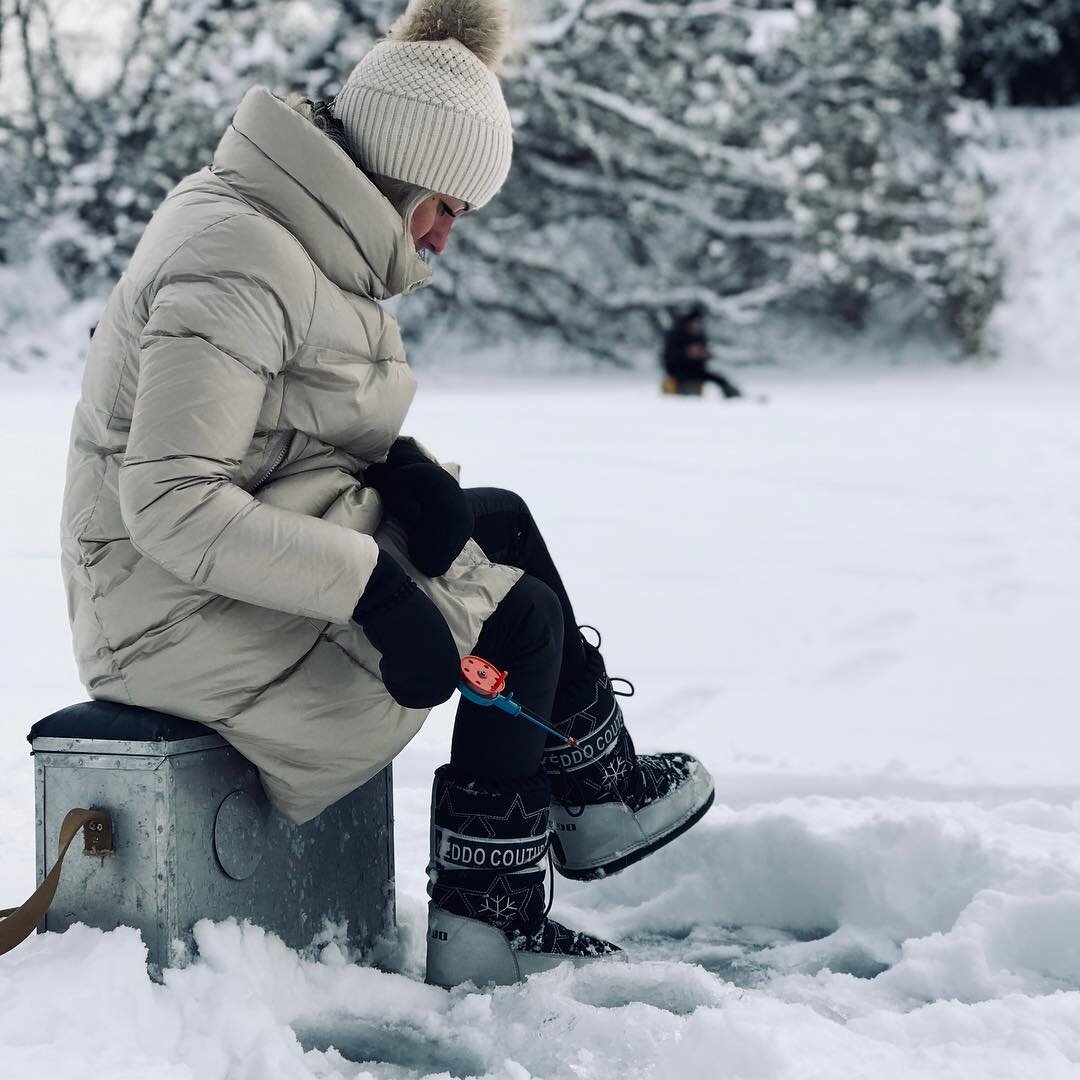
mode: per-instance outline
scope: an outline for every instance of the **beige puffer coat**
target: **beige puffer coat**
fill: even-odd
[[[384,457],[398,433],[416,388],[395,322],[375,301],[425,285],[429,274],[395,210],[326,136],[261,87],[247,93],[210,167],[183,180],[152,218],[95,331],[72,431],[62,521],[62,560],[79,671],[92,696],[164,710],[210,724],[258,766],[272,801],[293,820],[302,823],[379,771],[414,736],[428,713],[397,706],[378,678],[379,655],[349,618],[383,545],[397,556],[444,613],[463,655],[473,646],[484,620],[521,574],[489,562],[471,542],[443,577],[426,580],[405,560],[401,537],[380,526],[381,502],[354,474]]]

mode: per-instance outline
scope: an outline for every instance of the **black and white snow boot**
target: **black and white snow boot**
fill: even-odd
[[[624,723],[622,711],[599,650],[583,639],[587,661],[586,670],[569,685],[560,687],[553,712],[554,727],[578,740],[578,747],[549,747],[544,753],[544,765],[552,784],[553,857],[556,868],[566,877],[582,880],[604,877],[628,867],[687,831],[707,812],[714,799],[714,783],[709,773],[697,759],[686,753],[638,755]]]
[[[618,947],[602,939],[570,930],[547,918],[544,861],[549,849],[550,786],[542,770],[527,780],[466,780],[444,766],[436,771],[433,789],[426,982],[447,987],[470,981],[478,986],[510,984],[568,961],[577,965],[607,957],[623,958]]]

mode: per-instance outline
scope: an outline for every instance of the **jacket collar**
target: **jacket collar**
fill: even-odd
[[[428,283],[431,271],[417,254],[400,215],[347,155],[311,123],[261,86],[248,90],[214,155],[213,172],[232,186],[240,196],[292,232],[325,275],[346,292],[379,299],[411,291]]]

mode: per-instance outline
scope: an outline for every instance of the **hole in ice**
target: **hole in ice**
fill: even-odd
[[[822,940],[830,936],[835,932],[835,928],[817,927],[819,928],[802,928],[777,931],[791,940],[803,943]]]
[[[828,928],[791,930],[746,926],[705,925],[679,929],[673,932],[640,934],[622,942],[633,960],[659,960],[680,962],[697,966],[729,982],[745,987],[757,985],[776,972],[769,951],[786,944],[811,942],[826,939],[834,932]]]
[[[487,1071],[486,1063],[467,1049],[442,1045],[431,1033],[403,1024],[357,1017],[342,1017],[336,1022],[294,1030],[304,1051],[336,1049],[345,1059],[358,1064],[375,1064],[395,1066],[403,1070],[402,1076],[438,1072],[453,1076],[479,1076]],[[397,1074],[380,1071],[380,1075],[389,1077]]]
[[[816,970],[827,968],[835,974],[845,974],[862,979],[872,979],[889,969],[890,965],[868,951],[853,947],[829,956]],[[817,973],[814,969],[810,973]]]

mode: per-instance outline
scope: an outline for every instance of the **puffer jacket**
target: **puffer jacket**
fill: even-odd
[[[399,707],[378,678],[379,656],[350,616],[383,546],[396,556],[441,609],[463,654],[473,647],[483,622],[521,573],[490,562],[471,540],[445,576],[427,580],[407,562],[402,537],[383,523],[379,496],[361,483],[364,466],[383,459],[399,431],[416,389],[395,321],[375,301],[425,285],[429,275],[396,211],[327,136],[263,88],[248,92],[215,153],[213,165],[181,181],[152,218],[95,331],[72,427],[62,519],[62,561],[78,668],[91,696],[154,708],[208,723],[256,764],[272,802],[293,821],[304,822],[379,771],[416,733],[428,712]]]

